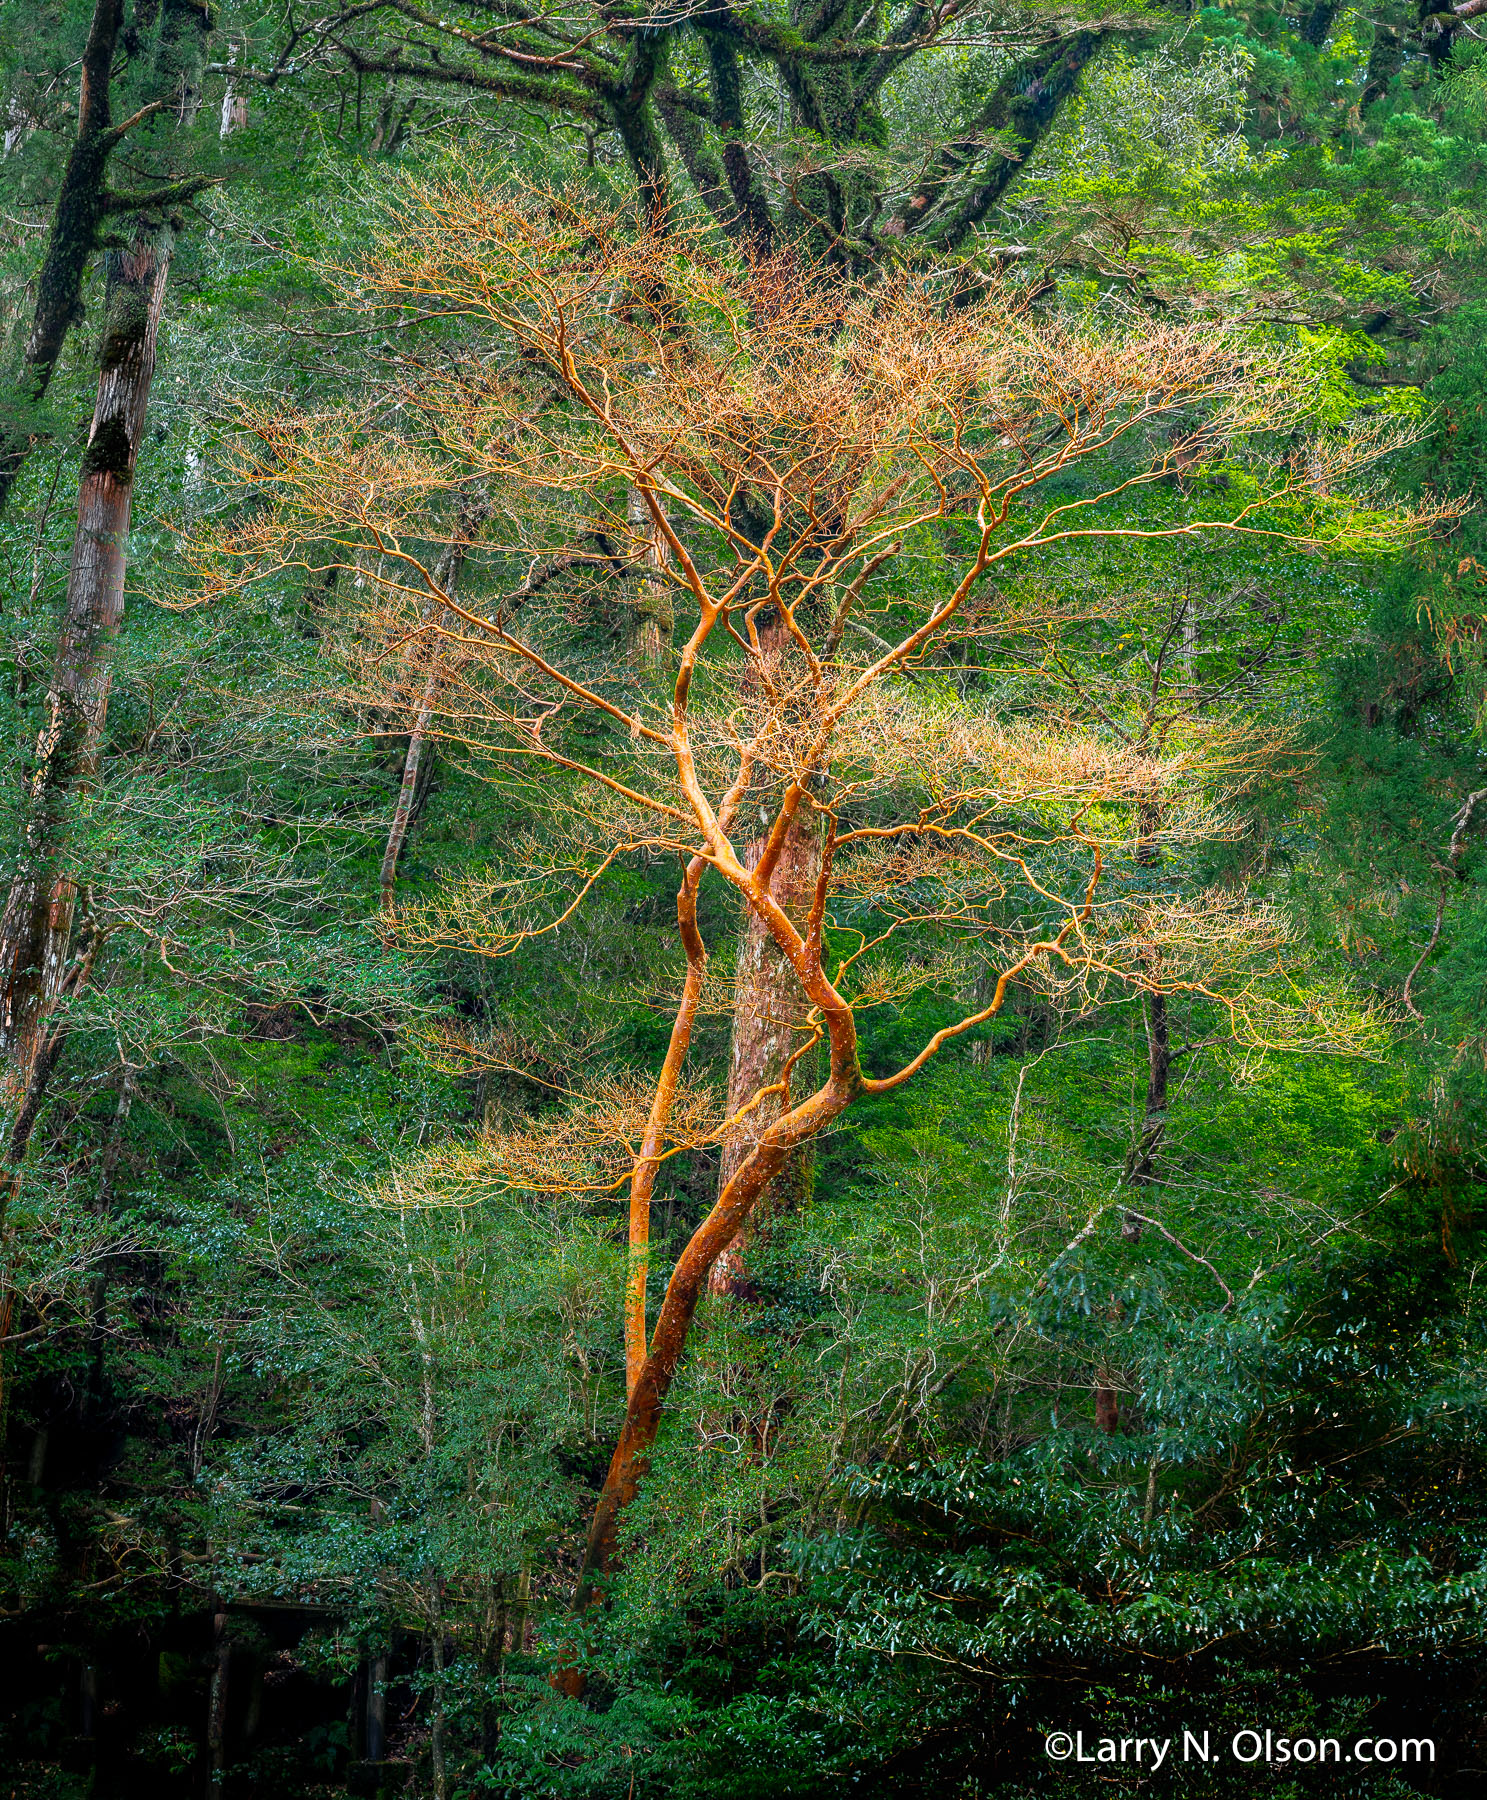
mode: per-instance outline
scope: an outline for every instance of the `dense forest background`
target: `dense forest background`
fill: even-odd
[[[1487,542],[1487,55],[1484,5],[1224,6],[701,0],[694,4],[2,0],[0,294],[7,360],[0,416],[4,1144],[0,1151],[0,1791],[13,1795],[1020,1796],[1082,1792],[1477,1793],[1487,1764],[1487,1295],[1479,1299],[1487,1173]],[[1433,1739],[1434,1763],[1398,1768],[1062,1765],[1043,1754],[1048,1731],[1126,1738],[1248,1728]],[[747,739],[734,862],[660,813],[709,569],[746,570],[697,675],[704,787]],[[924,641],[911,636],[976,562],[977,507],[936,490],[997,458],[1033,523],[1073,507],[1088,533],[1034,532]],[[793,612],[766,566],[772,503],[759,445],[831,434],[830,473],[789,490],[796,570],[838,559]],[[804,750],[828,694],[877,668],[868,722]],[[805,963],[866,946],[846,1023]],[[753,1211],[718,1232],[716,1204],[755,1172]],[[807,1088],[828,1097],[790,1142],[768,1143]],[[926,492],[891,544],[861,520]],[[745,890],[775,856],[775,913]]]

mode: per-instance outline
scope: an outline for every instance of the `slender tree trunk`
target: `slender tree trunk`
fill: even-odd
[[[75,881],[60,867],[71,805],[97,773],[111,687],[114,644],[123,616],[127,537],[136,459],[144,425],[174,231],[165,224],[140,230],[127,250],[110,253],[102,373],[80,481],[78,521],[58,645],[31,784],[25,870],[12,886],[0,931],[0,1049],[8,1058],[6,1081],[15,1107],[23,1103],[43,1044],[42,1029],[61,988],[77,896]]]
[[[699,858],[690,863],[677,897],[678,923],[687,958],[687,974],[631,1182],[628,1235],[628,1259],[625,1319],[627,1398],[633,1394],[647,1357],[647,1305],[649,1262],[649,1215],[655,1177],[664,1140],[664,1131],[689,1046],[705,975],[707,956],[696,922],[696,893],[704,865]]]
[[[631,1392],[621,1433],[591,1525],[575,1603],[582,1609],[593,1596],[595,1580],[612,1566],[619,1516],[634,1496],[659,1426],[664,1398],[676,1374],[694,1316],[716,1259],[735,1237],[753,1207],[795,1150],[840,1115],[860,1088],[861,1077],[855,1069],[834,1071],[827,1083],[772,1126],[738,1170],[677,1261],[662,1304],[648,1354]]]
[[[395,905],[397,864],[417,807],[428,752],[427,735],[444,677],[442,639],[450,617],[441,607],[438,626],[432,638],[429,669],[411,727],[398,794],[379,877],[382,910],[389,913]],[[446,595],[454,596],[464,559],[467,543],[458,537],[446,549],[435,568],[435,580]]]
[[[438,625],[432,634],[428,671],[413,718],[397,799],[379,876],[382,910],[389,913],[395,904],[397,864],[426,784],[430,753],[426,739],[446,673],[442,641],[452,622],[448,610],[438,605]],[[435,565],[434,580],[443,595],[452,600],[456,595],[470,545],[489,509],[483,494],[466,494],[457,508],[452,538]]]
[[[222,1800],[226,1759],[226,1727],[231,1647],[228,1632],[228,1614],[219,1604],[213,1617],[214,1661],[210,1690],[207,1732],[208,1764],[206,1800]]]
[[[1156,1159],[1166,1133],[1171,1062],[1170,1020],[1167,998],[1157,985],[1161,978],[1160,955],[1154,950],[1144,958],[1151,985],[1142,997],[1147,1053],[1147,1079],[1142,1120],[1137,1140],[1127,1157],[1124,1178],[1127,1185],[1148,1189],[1154,1184]],[[1156,840],[1163,821],[1160,801],[1143,804],[1138,817],[1138,837],[1135,860],[1141,868],[1156,869],[1162,857]],[[1130,1242],[1140,1241],[1142,1221],[1127,1213],[1122,1222],[1122,1235]]]
[[[366,1761],[376,1764],[384,1759],[386,1744],[386,1692],[388,1659],[386,1652],[379,1652],[369,1660],[368,1674],[365,1743]]]
[[[1131,1156],[1127,1179],[1131,1185],[1148,1186],[1155,1180],[1155,1159],[1166,1130],[1171,1059],[1170,1024],[1167,996],[1154,990],[1143,995],[1148,1075],[1140,1136]]]
[[[434,1800],[447,1800],[447,1783],[445,1745],[446,1729],[445,1698],[445,1655],[442,1583],[435,1574],[430,1579],[430,1646],[432,1671],[430,1752]]]
[[[656,671],[664,666],[674,627],[674,614],[669,586],[664,576],[641,578],[631,638],[631,659],[641,671]],[[653,521],[644,497],[637,489],[632,488],[627,499],[627,520],[642,564],[650,570],[663,571],[669,562],[669,548]]]
[[[37,280],[37,298],[15,394],[24,409],[38,405],[45,396],[69,329],[80,315],[82,289],[104,205],[105,175],[109,154],[118,140],[110,123],[111,69],[123,20],[123,0],[97,0],[79,70],[78,129],[60,181],[46,250]],[[37,438],[23,421],[11,421],[0,434],[0,512]]]

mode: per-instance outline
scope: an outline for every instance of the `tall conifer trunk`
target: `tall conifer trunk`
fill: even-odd
[[[105,176],[108,159],[121,134],[111,126],[111,73],[123,20],[123,0],[97,0],[79,67],[77,133],[59,182],[46,252],[36,280],[36,303],[16,386],[16,398],[27,411],[44,400],[67,334],[80,314],[82,290],[105,200]],[[4,506],[36,437],[23,418],[0,427],[0,511]]]
[[[98,773],[112,682],[114,644],[123,618],[126,563],[135,470],[146,417],[168,274],[179,224],[175,209],[206,184],[192,176],[138,193],[126,204],[119,196],[102,195],[95,216],[120,215],[122,245],[108,252],[100,375],[80,476],[77,521],[62,620],[30,781],[24,842],[0,921],[0,1084],[10,1118],[5,1160],[18,1170],[56,1052],[45,1028],[64,986],[78,900],[78,885],[66,859],[71,815]],[[212,15],[202,0],[164,0],[149,104],[129,124],[146,118],[188,125],[198,110]],[[117,17],[100,8],[89,43],[105,28],[117,30]],[[0,1218],[11,1195],[13,1177],[0,1184]],[[107,118],[105,93],[98,103]]]
[[[77,523],[63,616],[30,784],[30,808],[22,869],[13,883],[0,926],[0,1049],[6,1056],[5,1083],[16,1107],[24,1103],[43,1045],[44,1024],[61,990],[77,901],[77,884],[63,864],[70,813],[97,773],[112,682],[113,644],[123,618],[126,555],[135,465],[145,420],[174,232],[168,223],[141,227],[128,247],[109,256],[104,340],[97,398],[81,473]]]

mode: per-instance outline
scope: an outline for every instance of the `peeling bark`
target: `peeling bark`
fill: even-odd
[[[760,1092],[780,1082],[785,1066],[802,1041],[801,1028],[811,1007],[789,963],[757,914],[747,908],[739,944],[727,1100],[728,1117],[734,1116]],[[709,1275],[709,1288],[716,1295],[748,1299],[755,1296],[749,1251],[769,1215],[789,1210],[805,1196],[810,1180],[810,1152],[804,1148],[788,1158],[737,1236],[720,1254]],[[807,810],[791,824],[770,886],[773,897],[799,927],[813,899],[821,870],[822,840],[818,823]],[[758,1145],[768,1128],[788,1107],[782,1093],[768,1097],[750,1111],[723,1139],[719,1179],[720,1195]],[[749,846],[745,866],[755,869],[767,841],[762,835]]]
[[[11,889],[0,929],[0,1051],[7,1057],[6,1085],[17,1107],[27,1093],[43,1046],[43,1028],[62,988],[78,893],[75,880],[61,865],[71,807],[97,775],[112,681],[112,647],[123,619],[125,566],[135,465],[144,425],[174,233],[166,224],[141,230],[127,250],[110,253],[102,369],[79,489],[78,519],[63,615],[30,786],[25,868]]]
[[[193,177],[129,197],[103,193],[97,205],[109,214],[129,214],[123,246],[108,253],[99,385],[80,475],[77,525],[59,636],[32,773],[20,873],[13,882],[0,921],[0,1052],[7,1064],[0,1085],[13,1113],[11,1139],[47,1057],[46,1023],[62,991],[78,896],[75,879],[64,863],[72,808],[97,777],[112,681],[113,645],[123,618],[125,569],[135,467],[144,428],[166,284],[178,226],[173,209],[206,183]],[[151,84],[155,98],[129,121],[99,137],[106,154],[132,125],[169,107],[178,119],[189,122],[198,106],[212,15],[202,0],[165,0]],[[97,36],[111,59],[120,19],[99,9],[89,43]],[[106,121],[108,58],[103,58],[91,77]]]
[[[118,139],[111,127],[111,69],[123,22],[123,0],[97,0],[80,66],[77,133],[59,184],[48,241],[37,283],[37,297],[17,387],[22,404],[36,407],[45,396],[68,332],[81,315],[81,293],[103,210],[107,159]],[[24,426],[10,426],[0,441],[0,511],[36,439]]]

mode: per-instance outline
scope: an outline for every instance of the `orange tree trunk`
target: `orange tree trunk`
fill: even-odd
[[[625,1420],[591,1524],[575,1604],[581,1610],[593,1598],[596,1581],[613,1563],[620,1512],[634,1497],[658,1431],[664,1399],[675,1376],[693,1317],[716,1259],[729,1244],[768,1185],[798,1148],[841,1114],[862,1087],[855,1061],[850,1068],[834,1069],[829,1082],[767,1129],[685,1247],[668,1284],[647,1355],[630,1394]],[[561,1683],[571,1691],[582,1689],[581,1673],[570,1672],[577,1678]]]

